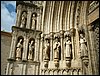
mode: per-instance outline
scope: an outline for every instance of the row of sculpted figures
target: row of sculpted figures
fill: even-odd
[[[21,20],[20,25],[21,28],[25,28],[26,27],[27,17],[27,12],[25,11],[23,11],[21,17],[21,18],[20,22]],[[29,28],[33,29],[36,29],[37,21],[37,14],[35,13],[33,13],[31,19],[31,27]]]
[[[18,41],[17,45],[16,43],[16,48],[15,52],[17,52],[15,54],[16,60],[21,60],[22,58],[23,51],[23,47],[24,39],[23,38],[19,38]],[[35,45],[35,40],[34,39],[30,39],[29,43],[28,44],[28,52],[27,56],[28,54],[27,59],[33,61],[34,59],[34,55],[35,47],[34,43]]]
[[[64,35],[64,45],[65,49],[64,52],[65,50],[65,55],[66,65],[69,66],[70,66],[72,57],[72,47],[71,36],[70,32],[65,32]],[[61,50],[61,45],[60,38],[59,34],[55,34],[54,37],[53,50],[52,50],[54,54],[53,53],[54,57],[53,56],[54,60],[55,66],[58,66],[58,63],[61,58],[61,52],[64,50]],[[87,43],[85,38],[84,35],[85,34],[80,33],[79,35],[80,39],[79,37],[80,48],[81,54],[80,56],[81,58],[88,57],[87,44],[85,43]],[[51,49],[50,51],[50,42],[49,35],[48,35],[46,36],[45,37],[45,43],[43,51],[44,52],[43,59],[45,63],[46,61],[46,65],[47,65],[49,60],[50,60],[50,55],[51,57],[50,53]]]

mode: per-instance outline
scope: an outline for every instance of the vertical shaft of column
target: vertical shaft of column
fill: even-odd
[[[17,40],[16,35],[13,40],[14,41],[11,47],[12,47],[11,52],[11,58],[15,58],[16,48],[16,44]]]
[[[67,30],[71,29],[70,28],[70,16],[71,4],[72,2],[70,0],[69,5],[68,12],[67,23]]]
[[[9,74],[10,63],[8,61],[7,66],[6,75],[10,75]]]
[[[20,26],[20,22],[21,14],[22,11],[21,10],[22,6],[20,5],[18,5],[17,8],[17,19],[16,23],[17,21],[16,26],[20,27],[18,26]]]
[[[60,31],[60,35],[61,47],[61,60],[64,60],[64,53],[63,42],[64,35],[64,31]]]
[[[26,35],[24,36],[23,47],[22,56],[22,60],[25,60],[25,55],[26,47],[25,49],[26,45]]]
[[[23,64],[23,75],[26,75],[27,64]]]
[[[35,51],[34,55],[35,53],[34,57],[34,61],[37,61],[37,37],[35,40],[35,50],[34,53]]]
[[[60,30],[63,30],[62,19],[64,6],[64,1],[62,1],[61,7],[61,11],[60,15],[61,13],[60,18]]]
[[[15,64],[11,63],[10,66],[10,67],[9,71],[10,69],[9,74],[10,75],[14,74],[13,73],[13,65]]]
[[[36,69],[36,75],[39,75],[39,66],[37,64]]]
[[[50,61],[54,60],[53,59],[53,33],[51,33],[50,36]]]
[[[88,51],[89,56],[88,54],[90,62],[89,65],[89,70],[91,73],[92,74],[93,74],[93,70],[95,75],[96,70],[97,67],[96,66],[95,59],[96,61],[96,57],[95,54],[96,56],[95,51],[94,45],[94,41],[93,37],[94,39],[93,34],[93,26],[91,25],[88,26],[89,36],[89,41],[87,41],[91,44],[90,45],[89,49],[90,48]]]
[[[75,1],[72,1],[71,9],[70,20],[70,29],[73,28],[73,19],[74,7]]]
[[[24,37],[23,50],[23,56],[22,60],[25,60],[26,62],[27,58],[28,48],[28,43],[29,45],[28,40],[28,36],[26,36]]]
[[[36,26],[36,30],[39,30],[40,27],[39,23],[40,25],[40,14],[37,13],[37,19]]]
[[[60,21],[61,9],[62,2],[60,0],[59,4],[58,11],[57,23],[57,33],[60,29]]]
[[[42,55],[43,51],[43,34],[41,34],[41,38],[40,45],[40,62],[44,61],[43,60],[43,53]]]
[[[63,28],[66,32],[67,28],[67,23],[68,19],[67,21],[68,14],[68,10],[67,10],[69,6],[69,2],[70,1],[64,3],[64,5],[65,13],[64,11],[65,15],[64,20],[64,26]],[[66,8],[65,9],[65,7],[66,7]]]
[[[43,6],[43,8],[42,19],[41,31],[45,32],[44,31],[44,26],[45,14],[46,2],[47,1],[44,1]]]
[[[54,7],[55,1],[53,1],[52,4],[51,15],[50,24],[49,28],[50,26],[50,32],[54,31],[53,30],[53,17]]]
[[[72,34],[71,38],[72,46],[72,58],[75,59],[75,53],[74,42],[74,36]]]
[[[31,25],[31,14],[33,13],[29,10],[28,9],[27,18],[27,23],[26,28],[30,29]]]
[[[39,54],[39,50],[40,52],[39,48],[40,44],[39,46],[40,41],[39,43],[40,39],[40,37],[38,37],[36,38],[35,47],[35,61],[39,61],[39,56],[38,58]]]
[[[37,53],[37,61],[41,61],[39,60],[40,58],[39,59],[40,56],[40,35],[38,38],[38,42]]]
[[[12,34],[12,39],[11,43],[10,52],[9,58],[12,58],[12,55],[13,47],[14,43],[13,45],[14,41],[14,36]]]

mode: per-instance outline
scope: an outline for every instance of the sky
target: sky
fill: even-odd
[[[16,7],[16,1],[1,1],[1,31],[3,31],[3,30],[7,32],[12,32],[12,28],[11,30],[12,26],[14,26],[16,22],[16,11],[15,13]]]

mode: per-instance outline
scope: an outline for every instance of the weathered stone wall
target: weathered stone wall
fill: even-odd
[[[7,67],[6,68],[7,64],[7,59],[9,55],[11,43],[11,33],[1,31],[1,75],[5,75],[5,71]]]

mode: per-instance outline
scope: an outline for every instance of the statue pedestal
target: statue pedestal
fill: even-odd
[[[83,57],[82,60],[85,66],[88,66],[89,61],[88,57]]]
[[[66,57],[66,66],[69,67],[71,66],[71,58],[70,57]]]
[[[48,66],[48,60],[44,60],[44,67],[47,68]]]
[[[59,59],[56,59],[55,57],[54,61],[55,67],[57,67],[58,69],[59,65]]]

